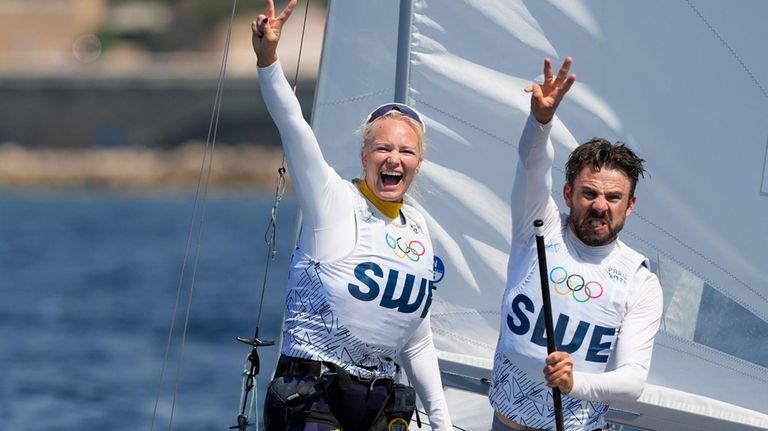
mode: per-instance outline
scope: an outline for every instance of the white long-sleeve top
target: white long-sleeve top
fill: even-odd
[[[619,240],[605,246],[591,247],[581,242],[568,227],[568,215],[560,213],[551,195],[554,148],[548,138],[552,124],[542,125],[531,115],[524,128],[519,147],[519,161],[512,193],[512,237],[507,286],[502,306],[501,332],[494,365],[494,382],[489,395],[495,408],[506,416],[524,425],[539,428],[550,427],[553,419],[549,410],[535,408],[547,403],[546,397],[538,399],[530,393],[544,394],[548,392],[543,375],[544,359],[547,354],[540,313],[541,299],[533,221],[543,219],[554,318],[559,349],[568,351],[574,361],[574,387],[563,399],[566,425],[569,430],[590,430],[602,426],[607,404],[612,401],[638,398],[642,392],[650,365],[654,337],[658,329],[662,310],[662,292],[657,277],[648,270],[647,260]],[[566,277],[575,275],[573,283],[581,284],[574,290],[568,290]],[[514,386],[527,388],[516,393],[506,389]]]
[[[428,311],[431,300],[431,277],[427,286],[429,296],[419,296],[424,309],[421,317],[406,337],[391,328],[378,328],[367,320],[381,319],[405,327],[404,319],[413,319],[412,315],[373,308],[346,294],[348,280],[342,280],[344,267],[358,248],[378,250],[376,244],[358,244],[360,209],[355,206],[362,198],[368,207],[362,211],[371,217],[369,221],[384,224],[384,228],[402,231],[405,227],[398,218],[394,220],[387,218],[334,170],[324,159],[315,135],[304,118],[299,104],[282,70],[280,62],[259,69],[259,80],[262,96],[281,136],[288,167],[302,212],[302,223],[291,274],[307,274],[307,261],[316,264],[327,272],[316,271],[321,283],[304,283],[300,280],[292,280],[286,307],[286,335],[282,352],[307,358],[333,361],[354,373],[364,371],[355,365],[370,366],[375,363],[388,375],[391,358],[383,354],[391,350],[399,357],[425,408],[434,429],[447,430],[452,428],[442,387],[435,349],[433,344]],[[309,346],[302,341],[308,339],[318,340],[325,316],[307,311],[298,296],[311,292],[319,295],[334,312],[343,313],[349,327],[336,331],[334,342],[318,341]],[[422,218],[412,206],[405,204],[403,213],[418,225]],[[424,222],[418,233],[429,248],[429,271],[432,264],[431,244]],[[365,276],[351,282],[375,283],[375,272],[362,272]],[[351,364],[340,352],[364,359],[363,363]],[[401,311],[412,306],[406,299],[389,297],[391,303],[402,300]],[[364,262],[364,268],[381,265],[386,270],[387,262]],[[373,310],[375,316],[367,315],[349,310]],[[419,262],[422,273],[426,261]],[[327,310],[325,306],[317,306],[316,310]],[[385,278],[381,283],[382,288],[388,282]],[[391,314],[380,318],[385,311]],[[403,284],[408,285],[407,277]]]

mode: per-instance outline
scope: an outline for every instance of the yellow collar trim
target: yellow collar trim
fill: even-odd
[[[398,202],[386,201],[380,199],[373,194],[367,185],[365,179],[361,179],[356,183],[357,187],[366,198],[373,203],[375,207],[381,211],[386,217],[393,219],[397,218],[399,216],[399,212],[403,204],[402,200]]]

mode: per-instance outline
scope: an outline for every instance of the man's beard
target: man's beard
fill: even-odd
[[[603,215],[591,210],[581,217],[577,218],[574,215],[572,210],[569,216],[569,224],[576,237],[588,246],[601,246],[606,245],[616,240],[619,232],[623,229],[624,223],[623,221],[616,226],[612,226],[610,214],[607,212]],[[607,235],[601,236],[597,236],[585,225],[587,219],[600,219],[604,221],[608,230]]]

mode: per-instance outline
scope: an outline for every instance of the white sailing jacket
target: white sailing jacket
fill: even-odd
[[[355,247],[349,255],[336,261],[319,263],[297,248],[291,265],[284,331],[283,355],[336,363],[360,378],[391,377],[395,374],[394,360],[419,325],[430,325],[427,317],[432,298],[433,270],[433,251],[424,219],[415,209],[406,204],[401,209],[406,223],[381,218],[355,186],[349,183],[354,199],[357,239]]]
[[[557,350],[569,353],[580,372],[597,373],[605,372],[633,289],[644,288],[630,283],[638,271],[648,272],[646,258],[619,241],[603,247],[590,247],[587,255],[578,252],[587,250],[567,227],[567,216],[563,214],[560,227],[545,233],[549,288]],[[502,305],[499,343],[494,363],[493,387],[490,393],[491,405],[507,417],[528,427],[545,428],[553,422],[554,414],[551,393],[543,378],[544,359],[547,353],[541,284],[536,256],[535,241],[532,240],[530,270],[520,284],[506,288]],[[569,430],[590,430],[604,427],[603,416],[608,408],[607,404],[595,401],[582,400],[563,396],[564,419]]]
[[[520,140],[518,165],[511,198],[512,232],[507,287],[502,301],[499,339],[495,356],[489,398],[492,406],[505,416],[525,426],[543,429],[554,429],[554,413],[550,387],[546,386],[543,371],[547,354],[538,265],[533,223],[538,218],[543,220],[550,294],[558,349],[569,353],[574,363],[572,391],[562,397],[564,424],[569,431],[588,431],[604,427],[604,415],[610,402],[618,400],[635,400],[641,395],[650,366],[654,337],[659,327],[663,304],[661,287],[657,278],[649,269],[645,258],[618,240],[604,246],[591,247],[582,242],[568,229],[567,214],[561,214],[551,194],[554,148],[548,138],[552,123],[541,125],[530,115]]]

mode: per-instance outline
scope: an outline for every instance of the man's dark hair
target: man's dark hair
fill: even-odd
[[[629,198],[633,197],[639,177],[644,176],[646,171],[643,165],[644,160],[640,158],[630,149],[620,142],[614,144],[603,138],[595,137],[577,147],[570,155],[565,167],[566,181],[572,186],[577,176],[587,165],[598,172],[604,167],[623,171],[629,179],[631,184]]]

